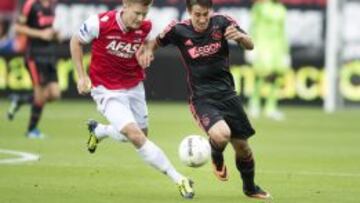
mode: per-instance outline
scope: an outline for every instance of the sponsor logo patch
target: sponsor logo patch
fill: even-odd
[[[188,52],[191,58],[195,59],[200,57],[204,57],[212,55],[218,52],[220,49],[222,45],[221,46],[221,42],[217,42],[209,44],[202,46],[197,47],[193,47],[189,49],[188,48]]]

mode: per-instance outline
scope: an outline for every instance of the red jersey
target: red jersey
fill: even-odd
[[[138,63],[135,54],[141,45],[146,39],[151,29],[152,25],[150,21],[143,21],[143,22],[139,29],[131,30],[127,30],[121,19],[121,12],[115,11],[110,11],[98,15],[97,18],[89,18],[82,26],[79,33],[79,37],[85,42],[91,42],[92,44],[91,54],[90,75],[91,82],[94,87],[101,85],[110,90],[127,89],[134,87],[145,78],[145,73],[143,68]]]

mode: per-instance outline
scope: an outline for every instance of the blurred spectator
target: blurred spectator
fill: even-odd
[[[265,115],[270,118],[277,120],[281,120],[284,119],[284,114],[278,110],[278,100],[279,81],[284,74],[290,67],[290,57],[288,39],[286,35],[286,29],[285,25],[286,19],[286,7],[277,0],[256,0],[251,10],[251,26],[250,30],[255,46],[254,51],[247,56],[248,60],[252,63],[256,74],[254,90],[249,102],[250,115],[255,118],[259,117],[261,110],[261,91],[263,86],[267,85],[269,88],[264,107]]]
[[[4,19],[0,19],[0,54],[13,53],[14,47],[14,41],[10,38],[8,36],[9,27],[10,23],[9,21]]]
[[[1,0],[0,3],[0,17],[4,18],[6,17],[8,18],[12,18],[15,13],[17,5],[18,0]]]
[[[27,67],[31,76],[33,84],[33,95],[17,95],[12,98],[12,104],[8,112],[8,119],[12,120],[15,114],[23,104],[31,104],[31,111],[27,133],[27,138],[43,138],[44,136],[37,127],[41,117],[43,109],[46,103],[56,100],[60,98],[60,91],[58,83],[56,66],[57,60],[55,53],[56,52],[57,34],[53,28],[53,23],[55,15],[55,1],[51,0],[26,0],[21,13],[15,27],[16,32],[26,36],[29,42],[24,55],[26,67]]]
[[[24,50],[26,43],[26,39],[22,36],[21,35],[15,36],[10,33],[10,29],[11,21],[6,19],[1,19],[0,17],[0,55],[4,55],[22,52]]]

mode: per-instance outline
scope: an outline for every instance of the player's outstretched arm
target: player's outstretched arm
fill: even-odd
[[[235,41],[243,47],[248,50],[252,50],[254,47],[254,45],[249,35],[238,30],[234,25],[229,25],[231,26],[228,26],[224,34],[227,40],[233,40]]]
[[[15,30],[17,33],[24,34],[27,36],[34,38],[38,38],[46,41],[50,41],[54,39],[56,37],[56,33],[54,29],[53,28],[49,28],[43,29],[42,30],[29,27],[29,26],[23,24],[17,23],[15,26]]]
[[[73,62],[76,68],[76,70],[78,77],[78,81],[77,85],[78,93],[83,95],[89,93],[89,92],[91,88],[91,83],[89,78],[83,66],[83,46],[77,35],[73,35],[70,42],[70,49]]]
[[[145,69],[145,68],[149,67],[154,58],[154,53],[158,46],[156,42],[156,40],[149,40],[142,45],[137,52],[136,55],[137,60],[140,66]]]

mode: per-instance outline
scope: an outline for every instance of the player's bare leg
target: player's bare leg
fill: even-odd
[[[209,129],[208,134],[210,138],[209,140],[211,147],[211,154],[213,170],[214,173],[217,178],[222,181],[227,181],[228,179],[228,175],[227,168],[224,162],[223,152],[226,146],[230,139],[230,129],[224,120],[221,120],[216,123]]]
[[[47,102],[56,100],[60,98],[60,90],[58,85],[57,82],[52,82],[43,87],[39,85],[38,84],[34,85],[34,97],[31,110],[31,114],[28,128],[27,137],[30,138],[43,138],[44,136],[37,127],[39,122],[42,115],[43,108]]]
[[[47,102],[51,102],[57,100],[59,100],[61,96],[61,93],[60,88],[57,82],[53,82],[49,83],[46,87],[45,92],[46,90],[46,100]]]
[[[248,140],[235,139],[231,139],[231,143],[235,151],[235,158],[236,166],[238,170],[240,173],[243,183],[243,191],[245,195],[251,198],[262,199],[270,199],[271,195],[267,192],[262,189],[257,185],[256,185],[254,180],[255,176],[255,164],[252,153],[251,149],[247,141]]]

